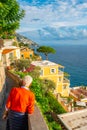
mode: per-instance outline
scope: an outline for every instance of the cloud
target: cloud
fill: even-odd
[[[84,21],[83,19],[82,21],[74,22],[73,21],[69,22],[68,21],[62,22],[55,22],[51,24],[51,27],[57,28],[60,27],[69,27],[80,26],[87,25]]]
[[[24,35],[28,37],[29,38],[30,38],[35,41],[41,41],[42,43],[42,41],[46,42],[44,41],[52,42],[60,40],[68,40],[66,39],[70,40],[70,39],[74,40],[78,39],[76,40],[87,39],[87,27],[83,26],[78,27],[80,26],[75,27],[71,28],[73,27],[65,27],[55,28],[47,26],[47,27],[37,30],[29,31],[22,33]]]
[[[20,0],[21,8],[23,8],[25,10],[26,14],[24,18],[21,22],[21,25],[19,30],[17,31],[20,32],[32,32],[36,33],[37,32],[38,37],[42,39],[42,35],[45,38],[49,39],[49,37],[50,37],[54,39],[60,38],[59,39],[65,38],[69,38],[72,37],[77,38],[81,37],[79,35],[83,36],[84,38],[87,37],[86,33],[87,31],[87,2],[86,0],[82,1],[84,0],[43,0],[45,1],[39,0],[32,0],[29,2],[28,0],[24,1]],[[36,35],[32,33],[32,35],[33,35],[35,36]]]

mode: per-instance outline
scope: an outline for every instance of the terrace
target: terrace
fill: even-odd
[[[64,83],[70,83],[70,79],[69,81],[68,79],[64,77],[63,82]]]
[[[59,70],[58,73],[58,75],[63,75],[65,73],[63,71]]]
[[[64,114],[58,115],[58,118],[63,125],[64,125],[67,130],[87,130],[87,109],[83,109],[85,110],[81,110],[74,112],[72,112]]]

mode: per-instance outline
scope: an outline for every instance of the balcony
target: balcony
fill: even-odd
[[[64,83],[69,83],[70,85],[70,80],[64,77],[63,82]]]
[[[64,72],[60,70],[58,70],[58,75],[60,75],[60,76],[64,74]]]

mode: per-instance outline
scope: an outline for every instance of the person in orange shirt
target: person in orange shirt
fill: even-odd
[[[7,116],[8,118],[7,129],[5,130],[28,130],[28,114],[32,114],[34,111],[35,98],[34,93],[29,90],[29,88],[31,85],[32,81],[32,77],[28,75],[26,76],[25,76],[23,80],[20,81],[20,87],[16,87],[12,88],[10,92],[6,102],[5,111],[3,115],[3,119],[6,119]],[[8,116],[7,115],[8,112]]]

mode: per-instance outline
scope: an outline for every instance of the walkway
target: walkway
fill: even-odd
[[[14,84],[15,86],[15,82],[7,76],[6,81],[6,90],[4,102],[2,108],[0,110],[0,130],[5,130],[6,126],[6,120],[2,120],[2,116],[4,109],[7,96],[10,90],[13,86]]]

